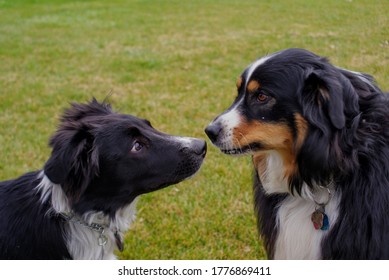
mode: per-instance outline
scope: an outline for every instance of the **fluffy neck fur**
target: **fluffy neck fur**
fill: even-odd
[[[113,218],[112,218],[102,212],[89,211],[78,217],[88,225],[95,223],[104,226],[104,234],[108,240],[104,246],[98,245],[99,233],[79,223],[73,222],[67,222],[65,237],[69,252],[73,259],[116,259],[114,252],[116,247],[115,242],[115,231],[119,234],[121,239],[123,239],[123,234],[130,226],[135,219],[136,209],[136,204],[137,198],[131,204],[118,210]],[[48,211],[47,215],[59,215],[62,213],[71,213],[73,212],[67,198],[60,185],[52,183],[42,171],[39,175],[41,181],[36,189],[40,194],[41,203],[51,202],[52,208]]]
[[[281,194],[285,195],[285,199],[276,206],[278,210],[275,219],[275,224],[278,229],[278,233],[275,240],[273,256],[274,259],[321,259],[321,243],[336,222],[339,214],[338,208],[341,195],[339,192],[335,192],[334,188],[331,184],[325,187],[321,186],[310,187],[304,182],[299,193],[292,193],[287,179],[284,175],[284,170],[282,158],[276,151],[269,151],[262,159],[261,166],[256,166],[257,172],[262,184],[263,189],[267,195]],[[330,229],[325,231],[315,229],[311,220],[311,216],[318,206],[317,203],[326,203],[325,210],[330,222]],[[332,197],[329,199],[327,188],[330,189]]]

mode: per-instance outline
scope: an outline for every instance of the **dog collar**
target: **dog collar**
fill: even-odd
[[[105,228],[109,227],[107,225],[96,223],[88,223],[80,217],[74,213],[73,212],[67,213],[62,212],[60,215],[63,218],[68,222],[79,224],[89,229],[98,233],[99,234],[98,239],[98,245],[103,247],[107,244],[108,240],[107,236],[105,234]],[[114,233],[114,236],[116,245],[121,253],[124,249],[124,243],[120,235],[120,232],[117,228]]]

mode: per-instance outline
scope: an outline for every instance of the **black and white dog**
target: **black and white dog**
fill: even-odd
[[[207,134],[214,144],[227,154],[233,155],[252,154],[255,171],[254,196],[260,234],[264,237],[268,257],[274,259],[389,259],[389,99],[377,86],[371,76],[335,67],[328,60],[303,49],[288,49],[260,58],[244,70],[237,83],[238,95],[231,107],[215,119],[206,129]]]
[[[206,141],[193,138],[178,137],[164,134],[154,129],[148,121],[129,115],[114,113],[106,102],[100,103],[93,99],[89,104],[72,104],[71,108],[65,111],[58,129],[51,139],[52,154],[42,170],[28,173],[15,180],[0,182],[0,259],[115,259],[114,249],[123,250],[123,234],[134,219],[136,199],[139,195],[157,190],[179,182],[192,175],[199,169],[206,154]]]

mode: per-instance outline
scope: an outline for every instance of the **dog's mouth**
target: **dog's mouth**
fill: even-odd
[[[254,143],[243,147],[238,148],[226,149],[221,148],[220,150],[225,154],[233,156],[237,156],[250,155],[254,154],[256,152],[263,150],[263,146],[260,144],[258,143]]]

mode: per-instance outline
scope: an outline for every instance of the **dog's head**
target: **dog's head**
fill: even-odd
[[[235,155],[251,154],[257,169],[260,174],[264,175],[274,171],[266,170],[270,160],[273,169],[277,169],[273,175],[281,177],[287,181],[288,188],[279,191],[289,191],[289,187],[295,188],[299,191],[303,181],[311,185],[315,183],[324,184],[334,171],[345,166],[344,161],[346,147],[342,147],[348,128],[354,125],[351,120],[358,122],[359,108],[357,90],[368,93],[372,90],[378,90],[369,76],[362,74],[341,69],[330,64],[328,60],[302,49],[289,49],[264,57],[256,61],[243,71],[237,82],[238,95],[230,108],[216,118],[205,130],[212,142],[226,154]]]
[[[128,204],[138,195],[160,189],[179,182],[192,175],[199,169],[206,154],[206,145],[205,141],[193,138],[178,137],[162,133],[153,128],[149,121],[132,116],[113,112],[110,106],[104,102],[100,103],[93,99],[89,104],[74,103],[63,115],[57,132],[51,137],[50,144],[53,152],[44,167],[45,174],[53,183],[60,184],[74,208],[81,212],[92,210],[112,212]]]

